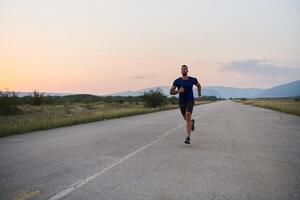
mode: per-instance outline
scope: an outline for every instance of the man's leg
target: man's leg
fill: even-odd
[[[194,103],[194,101],[191,101],[187,103],[186,110],[185,118],[186,120],[186,127],[187,135],[188,135],[186,139],[185,143],[190,144],[190,140],[191,132],[194,127],[193,126],[194,120],[192,120],[192,115]]]
[[[180,105],[180,110],[183,117],[186,123],[187,123],[186,118],[186,105],[184,105],[180,104],[179,107]],[[188,135],[185,141],[186,144],[190,144],[190,139]]]
[[[185,117],[186,121],[186,128],[188,136],[189,137],[190,137],[192,129],[194,119],[192,122],[192,115],[194,103],[194,101],[189,101],[187,104],[186,109],[186,113]]]
[[[192,129],[192,122],[191,118],[192,114],[191,112],[186,112],[185,116],[186,124],[186,129],[188,137],[190,137]]]
[[[186,106],[184,105],[179,105],[181,113],[185,121],[186,120],[186,116],[185,118],[186,112]]]

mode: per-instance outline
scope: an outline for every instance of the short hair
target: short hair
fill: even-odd
[[[188,68],[186,65],[182,65],[181,68],[185,67]]]

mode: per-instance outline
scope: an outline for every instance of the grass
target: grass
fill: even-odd
[[[300,116],[300,101],[296,99],[245,99],[243,100],[236,100],[236,102],[244,103],[244,104],[257,106],[261,107],[275,110],[291,114],[295,115]]]
[[[26,105],[17,106],[22,110],[22,114],[4,116],[0,116],[0,137],[30,132],[40,130],[44,130],[59,127],[104,120],[140,114],[142,114],[177,108],[179,106],[170,104],[160,108],[145,108],[143,103],[131,103],[127,102],[121,103],[110,103],[97,102],[93,103],[66,103],[63,105],[44,105],[40,106]],[[196,105],[208,103],[212,101],[201,101],[196,103]]]

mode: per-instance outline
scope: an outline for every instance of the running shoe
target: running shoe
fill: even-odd
[[[186,144],[190,144],[190,137],[187,137],[185,141]]]

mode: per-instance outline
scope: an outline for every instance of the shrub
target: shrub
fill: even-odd
[[[36,105],[40,106],[42,104],[45,97],[44,98],[44,93],[39,92],[36,90],[33,91],[33,96],[31,96],[31,103],[32,105]]]
[[[144,103],[145,101],[145,106],[148,107],[154,108],[157,107],[161,107],[167,104],[167,97],[163,95],[162,90],[159,88],[155,89],[151,89],[147,92],[144,93],[143,98]]]
[[[5,91],[0,91],[0,114],[3,115],[17,114],[21,112],[21,111],[17,106],[17,98],[18,98],[16,93],[14,92],[10,92],[7,90]]]
[[[300,101],[300,96],[298,96],[294,98],[294,101]]]
[[[198,98],[201,102],[201,100],[204,101],[216,101],[219,99],[215,96],[202,96]]]
[[[169,103],[174,105],[178,104],[178,98],[173,96],[173,97],[168,98]]]

